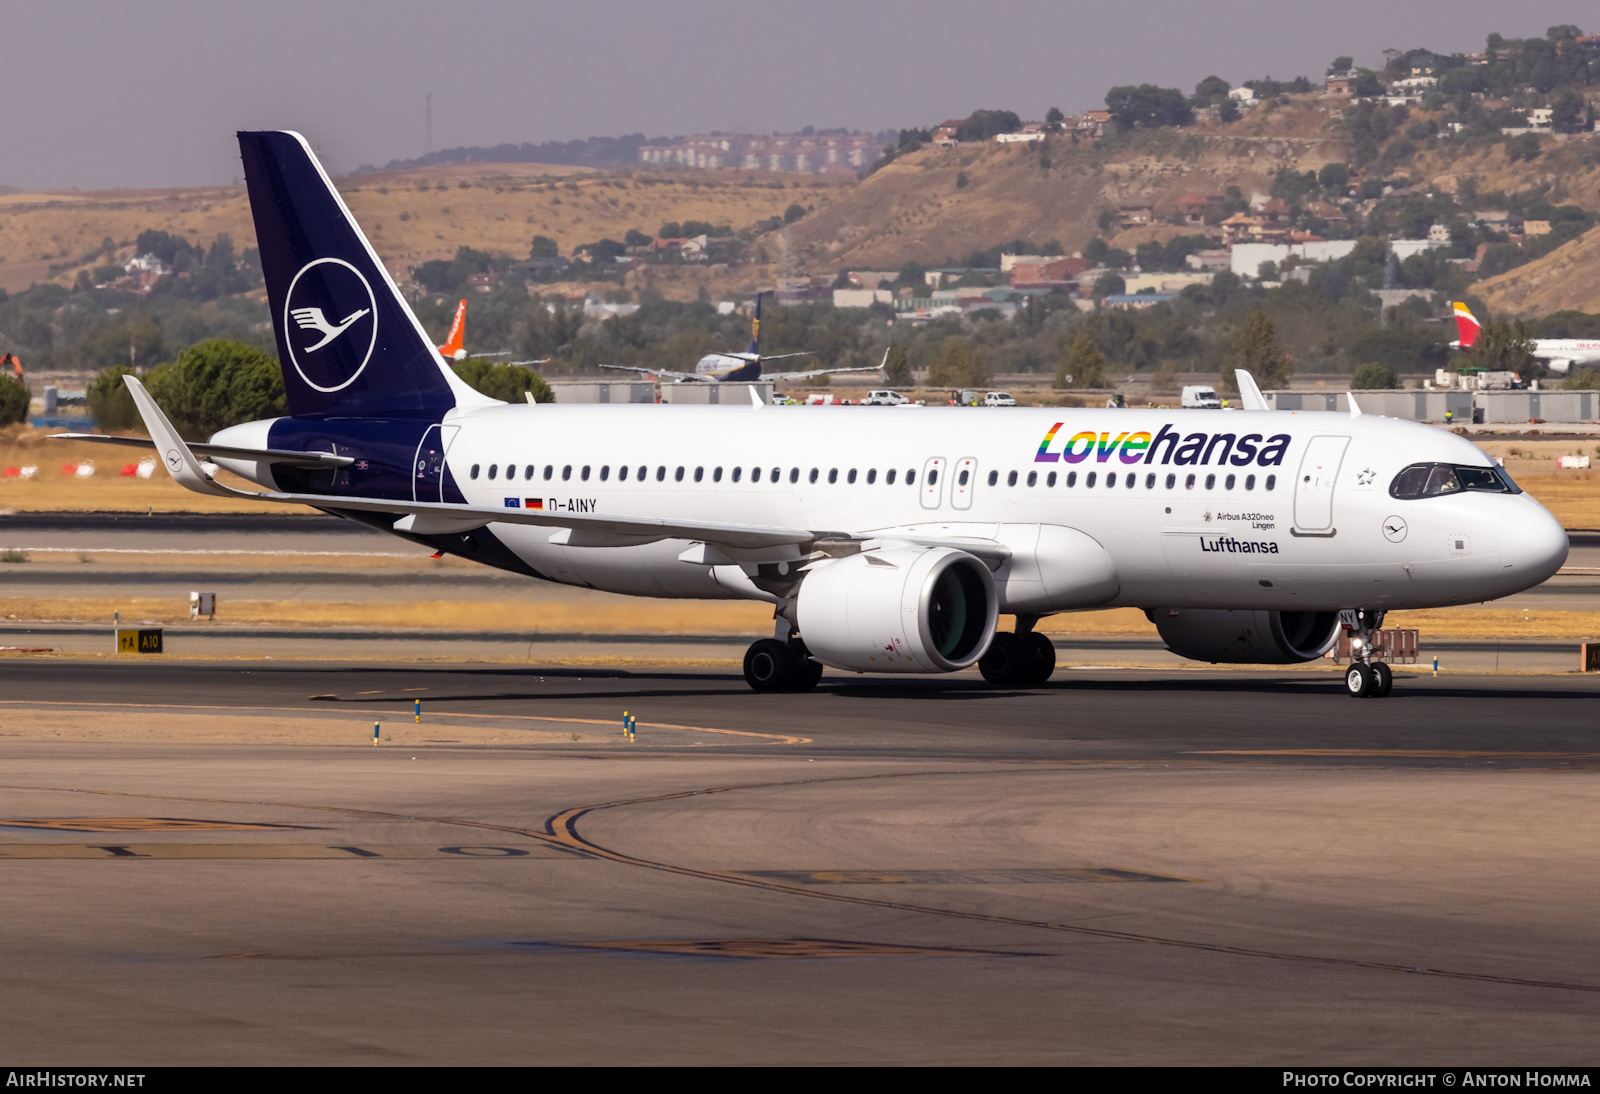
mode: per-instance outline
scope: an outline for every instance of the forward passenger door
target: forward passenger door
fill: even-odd
[[[1349,436],[1317,436],[1312,438],[1302,459],[1295,486],[1294,515],[1294,531],[1301,534],[1332,536],[1337,531],[1333,527],[1333,497],[1335,481],[1349,440]]]

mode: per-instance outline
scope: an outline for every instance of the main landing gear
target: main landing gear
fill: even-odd
[[[757,692],[803,692],[814,689],[823,674],[823,666],[808,657],[802,646],[774,638],[757,640],[747,649],[743,665],[744,675],[750,687]]]
[[[1056,651],[1050,639],[1032,629],[1040,617],[1018,615],[1016,632],[999,632],[995,634],[988,650],[978,663],[980,671],[988,683],[1004,686],[1035,686],[1043,684],[1053,673],[1056,663]]]
[[[1389,696],[1393,686],[1393,671],[1386,662],[1373,660],[1371,631],[1382,627],[1383,613],[1357,610],[1355,614],[1357,635],[1351,643],[1359,660],[1353,660],[1345,675],[1347,693],[1354,698],[1380,698]]]

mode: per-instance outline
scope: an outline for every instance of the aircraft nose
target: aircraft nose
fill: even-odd
[[[1528,498],[1528,512],[1521,518],[1503,527],[1501,534],[1501,562],[1529,586],[1540,583],[1556,573],[1568,558],[1569,544],[1567,532],[1551,513],[1538,503]]]

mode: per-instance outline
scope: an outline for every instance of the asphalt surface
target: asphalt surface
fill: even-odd
[[[911,1063],[1594,1064],[1600,986],[1592,913],[1600,894],[1600,681],[1590,677],[1402,676],[1389,700],[1349,700],[1332,672],[1068,672],[1045,688],[993,690],[969,680],[832,677],[807,696],[756,696],[733,674],[476,665],[0,660],[0,922],[6,923],[0,1053],[27,1063]],[[324,743],[252,744],[251,731],[285,718],[327,734]],[[216,727],[218,741],[163,740],[148,729],[181,717]],[[372,721],[414,733],[405,744],[370,745]],[[623,710],[639,719],[633,742],[619,732]]]

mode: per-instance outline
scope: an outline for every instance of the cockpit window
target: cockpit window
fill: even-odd
[[[1412,500],[1448,495],[1464,491],[1507,493],[1521,493],[1520,489],[1502,468],[1432,463],[1410,465],[1402,470],[1391,483],[1390,494],[1397,499]]]

